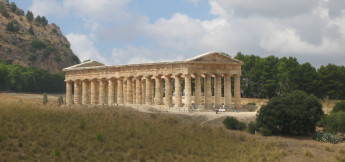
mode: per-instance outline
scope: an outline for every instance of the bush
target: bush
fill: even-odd
[[[253,102],[249,102],[249,103],[246,104],[248,105],[255,105],[257,104]]]
[[[306,94],[305,92],[299,91],[294,91],[290,93],[283,97],[276,97],[270,100],[267,105],[263,106],[260,110],[257,118],[257,122],[260,127],[264,127],[269,130],[273,133],[290,134],[300,135],[304,135],[310,132],[314,132],[316,123],[320,120],[323,115],[322,106],[319,100],[315,96]]]
[[[321,120],[319,121],[320,125],[324,126],[326,132],[335,133],[345,133],[345,112],[341,111],[340,112],[332,113],[331,114],[326,116]]]
[[[63,98],[64,97],[60,96],[58,98],[58,104],[59,106],[63,105],[64,101],[63,102]]]
[[[345,112],[345,101],[341,101],[341,102],[336,103],[334,107],[333,108],[332,112],[336,112],[343,111]]]
[[[20,27],[17,21],[11,21],[9,22],[8,22],[6,26],[6,30],[12,32],[18,32],[20,29]]]
[[[269,136],[273,133],[272,132],[271,130],[264,127],[263,127],[261,128],[260,129],[260,133],[264,136]]]
[[[242,122],[241,122],[237,119],[233,117],[226,117],[223,122],[223,124],[224,124],[226,128],[234,130],[244,130],[246,128],[246,124]]]
[[[48,100],[47,94],[45,92],[43,95],[43,105],[47,104]]]
[[[334,144],[342,142],[342,139],[336,135],[332,134],[333,133],[323,132],[317,132],[319,133],[315,133],[314,138],[316,140],[322,142],[329,142]]]
[[[254,122],[250,122],[248,125],[247,131],[251,134],[255,134],[255,132],[259,130],[259,129],[256,123]]]
[[[43,49],[47,47],[46,43],[42,40],[34,39],[32,39],[31,44],[32,48],[39,50]]]

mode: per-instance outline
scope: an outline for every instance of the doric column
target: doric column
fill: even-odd
[[[212,105],[212,100],[211,85],[211,78],[212,76],[208,74],[205,74],[205,82],[204,86],[205,96],[205,108],[213,108],[211,107]]]
[[[128,96],[127,91],[127,79],[124,79],[123,84],[123,103],[126,104],[127,104],[127,94]]]
[[[108,81],[108,105],[112,105],[116,102],[114,102],[115,97],[115,93],[114,80],[110,79]]]
[[[185,81],[185,107],[191,107],[191,96],[192,92],[191,85],[191,76],[190,74],[186,74],[184,75]]]
[[[133,78],[132,83],[132,100],[133,102],[131,103],[136,104],[136,82]]]
[[[104,80],[100,79],[99,82],[99,103],[100,105],[104,105],[105,103],[105,84]]]
[[[117,103],[120,104],[124,104],[123,93],[123,78],[121,77],[122,78],[118,78],[117,81]]]
[[[91,104],[97,104],[97,96],[98,98],[97,94],[97,90],[96,89],[97,85],[96,87],[97,81],[98,80],[94,79],[93,80],[92,79],[90,83],[91,89]]]
[[[225,89],[224,91],[225,105],[228,109],[229,108],[231,104],[232,95],[231,94],[231,76],[229,75],[225,75],[224,87]]]
[[[81,103],[81,85],[80,80],[76,80],[74,83],[74,104],[80,105]]]
[[[182,100],[181,91],[181,87],[180,74],[176,75],[175,76],[175,107],[181,107],[182,105]]]
[[[238,75],[235,75],[234,86],[234,97],[235,101],[234,101],[236,106],[240,106],[241,104],[241,98],[240,83],[240,77],[242,76]]]
[[[146,102],[146,81],[147,80],[143,79],[141,81],[141,104],[145,104]]]
[[[132,77],[128,77],[127,80],[127,95],[126,93],[127,97],[127,104],[132,104],[133,103],[132,88]]]
[[[170,107],[172,106],[172,92],[171,81],[171,77],[172,76],[168,75],[166,76],[165,77],[165,106]]]
[[[201,80],[200,80],[201,78],[199,74],[194,74],[195,78],[195,105],[200,105],[201,103]]]
[[[66,81],[66,103],[67,105],[71,105],[72,103],[72,81]]]
[[[145,87],[146,91],[145,95],[146,99],[145,100],[145,104],[150,105],[152,104],[152,84],[151,77],[153,76],[149,75],[151,76],[145,76],[146,85]]]
[[[138,104],[142,104],[142,100],[141,96],[142,98],[141,91],[142,93],[141,89],[142,91],[141,84],[141,76],[135,78],[136,84],[136,89],[135,87],[136,94],[136,98],[134,99],[136,99],[135,103]]]
[[[82,83],[82,104],[85,105],[90,104],[89,95],[89,84],[88,80],[83,80]]]
[[[162,105],[163,103],[162,87],[162,85],[161,76],[159,75],[160,76],[155,76],[155,96],[154,100],[156,105]]]
[[[219,108],[221,106],[222,102],[222,92],[221,79],[221,75],[215,75],[215,108]]]

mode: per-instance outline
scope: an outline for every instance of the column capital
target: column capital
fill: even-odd
[[[206,78],[206,76],[212,77],[213,74],[209,73],[205,73],[203,74]]]
[[[191,77],[192,74],[184,74],[181,76],[185,78],[186,77]]]
[[[200,78],[201,74],[197,73],[196,73],[191,74],[195,77],[199,76]]]
[[[140,75],[138,76],[133,77],[136,79],[140,79],[144,76]]]
[[[110,78],[106,78],[106,80],[111,81],[115,81],[117,79],[114,77],[108,77]]]
[[[234,74],[234,77],[241,77],[241,74]]]
[[[147,79],[152,79],[152,75],[145,75],[144,78]]]
[[[222,75],[226,76],[224,77],[231,76],[233,75],[229,73],[226,73]]]
[[[176,74],[173,74],[174,77],[181,77],[182,74],[180,73]]]
[[[154,78],[158,79],[162,78],[163,75],[161,74],[157,75],[155,75]]]

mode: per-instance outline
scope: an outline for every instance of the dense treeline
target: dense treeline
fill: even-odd
[[[274,56],[270,56],[263,58],[253,55],[245,55],[239,52],[235,58],[241,60],[244,64],[242,67],[242,80],[241,84],[242,92],[242,97],[255,98],[271,98],[277,96],[281,96],[294,90],[300,90],[310,94],[312,94],[320,98],[341,99],[345,99],[345,67],[332,64],[328,64],[327,66],[321,66],[318,70],[309,63],[300,64],[295,57],[287,57],[279,58]]]
[[[32,67],[27,68],[18,65],[14,65],[2,62],[0,62],[0,91],[23,92],[65,92],[64,74],[62,73],[56,74],[52,74],[45,70],[40,69]]]

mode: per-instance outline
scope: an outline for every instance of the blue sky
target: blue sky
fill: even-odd
[[[83,60],[92,59],[108,64],[120,64],[180,60],[189,58],[196,55],[212,51],[218,51],[225,52],[233,56],[240,51],[246,54],[253,54],[261,56],[275,55],[280,57],[289,56],[297,57],[302,62],[310,62],[316,66],[325,65],[329,63],[344,65],[345,55],[345,0],[284,0],[280,1],[272,0],[262,0],[258,1],[246,0],[112,0],[10,0],[26,11],[31,10],[36,15],[46,16],[50,22],[59,25],[62,31],[70,42],[72,50]]]

